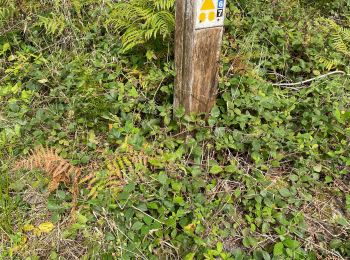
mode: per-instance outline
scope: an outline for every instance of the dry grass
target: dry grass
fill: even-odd
[[[349,186],[337,179],[332,186],[326,189],[319,189],[314,192],[312,201],[304,205],[301,210],[305,219],[307,226],[307,230],[308,237],[305,241],[306,248],[321,252],[323,255],[319,255],[319,259],[325,259],[324,256],[329,257],[326,259],[344,259],[337,252],[328,250],[326,249],[329,243],[334,239],[338,239],[345,242],[349,239],[350,231],[350,226],[349,217],[345,211],[343,199],[341,196],[337,196],[334,192],[338,189],[345,193],[349,192]],[[338,222],[339,218],[343,218],[347,219],[348,225],[340,225]]]
[[[33,232],[24,232],[26,242],[14,253],[22,258],[37,256],[41,259],[49,259],[50,255],[54,251],[60,259],[78,259],[86,253],[88,249],[84,242],[85,239],[79,234],[73,239],[65,238],[62,232],[71,226],[71,220],[69,216],[65,216],[56,223],[54,229],[50,232],[38,235]],[[42,223],[51,221],[51,214],[47,207],[48,201],[49,193],[43,194],[36,189],[29,185],[28,184],[26,189],[23,194],[23,200],[30,206],[27,215],[28,223],[36,227]],[[17,229],[22,229],[21,227],[17,227]]]

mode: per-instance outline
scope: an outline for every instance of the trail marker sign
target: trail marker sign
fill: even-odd
[[[174,108],[183,106],[187,114],[192,112],[209,114],[216,100],[218,77],[219,60],[221,49],[226,0],[176,0],[176,22],[175,45],[175,54],[176,76],[174,99]]]
[[[202,29],[214,27],[223,26],[224,22],[225,0],[203,0],[205,1],[199,0],[201,1],[196,1],[196,5],[195,9],[196,13],[196,29]]]

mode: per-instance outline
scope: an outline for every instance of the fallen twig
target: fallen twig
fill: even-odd
[[[312,82],[313,81],[317,80],[330,76],[330,75],[341,74],[346,76],[350,76],[350,75],[343,71],[334,71],[326,74],[322,75],[306,80],[300,82],[292,83],[276,83],[272,84],[273,86],[286,87],[291,87],[301,85]],[[291,89],[298,90],[304,87],[301,87],[297,88],[293,88]]]

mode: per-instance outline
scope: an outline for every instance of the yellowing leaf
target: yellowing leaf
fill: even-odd
[[[37,81],[40,82],[38,83],[44,84],[48,82],[48,80],[46,79],[41,79]]]
[[[21,239],[21,243],[20,241],[21,245],[25,245],[27,243],[28,239],[26,236],[23,236]]]
[[[40,232],[44,233],[48,233],[52,231],[54,229],[54,225],[50,222],[46,222],[41,224],[38,226],[38,228],[40,231]]]
[[[195,223],[191,223],[191,224],[186,225],[184,228],[185,231],[190,233],[194,232],[195,228],[196,228],[196,224]]]
[[[33,230],[34,230],[34,226],[30,224],[25,224],[22,229],[23,229],[24,232],[29,232]]]

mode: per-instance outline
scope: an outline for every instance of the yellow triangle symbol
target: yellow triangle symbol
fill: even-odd
[[[215,8],[215,4],[214,6],[213,0],[204,0],[202,7],[201,6],[201,11],[208,10],[216,9]]]

